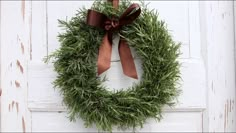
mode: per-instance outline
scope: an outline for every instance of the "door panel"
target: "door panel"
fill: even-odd
[[[160,18],[164,19],[167,23],[174,40],[182,42],[181,49],[182,54],[179,59],[182,64],[181,71],[182,75],[181,88],[182,92],[177,105],[173,108],[165,107],[163,120],[159,123],[150,118],[142,129],[135,129],[140,132],[145,131],[177,131],[181,132],[186,131],[211,131],[209,132],[221,131],[236,132],[235,119],[235,106],[236,108],[235,96],[235,16],[234,18],[236,4],[232,1],[204,1],[200,2],[196,1],[150,1],[144,1],[149,3],[149,9],[153,8],[159,11]],[[42,59],[60,46],[57,40],[57,33],[62,31],[58,27],[57,19],[68,19],[73,16],[78,8],[84,6],[89,8],[93,1],[34,1],[18,0],[20,1],[0,1],[0,23],[1,29],[0,40],[1,44],[0,51],[0,62],[1,85],[0,89],[1,111],[1,132],[9,132],[51,131],[97,131],[95,127],[89,128],[84,128],[82,120],[78,118],[75,123],[70,123],[67,117],[66,107],[62,103],[62,98],[57,89],[53,89],[52,82],[56,75],[51,64],[47,64],[43,63]],[[138,82],[128,78],[124,77],[122,73],[117,53],[117,48],[114,48],[112,53],[112,67],[106,73],[111,81],[103,83],[111,88],[117,86],[115,89],[131,86],[133,82]],[[140,60],[136,58],[135,62],[139,69]],[[138,69],[138,74],[142,75],[142,70]],[[113,44],[117,43],[116,39]]]
[[[62,98],[57,90],[58,89],[53,89],[52,82],[55,78],[56,74],[53,70],[52,64],[46,64],[42,62],[43,58],[59,47],[57,36],[61,30],[58,26],[57,19],[70,19],[80,7],[84,6],[88,8],[92,5],[92,1],[32,1],[31,4],[31,34],[31,44],[27,50],[29,50],[29,56],[25,70],[27,73],[27,108],[29,109],[31,117],[26,121],[30,123],[32,131],[97,131],[95,127],[87,129],[83,127],[83,121],[78,118],[77,123],[70,123],[67,118],[66,109],[62,102]],[[164,119],[158,123],[152,119],[148,120],[143,129],[137,129],[137,131],[203,131],[203,112],[206,107],[206,80],[204,63],[201,56],[199,8],[199,2],[195,1],[193,2],[185,1],[181,2],[169,1],[145,1],[146,3],[150,2],[149,7],[155,9],[159,12],[160,18],[166,21],[170,31],[175,41],[182,42],[181,49],[182,54],[179,59],[182,64],[181,70],[183,82],[181,80],[182,88],[181,86],[182,93],[179,98],[179,102],[175,108],[164,107]],[[120,62],[114,62],[115,60],[119,60],[116,49],[113,49],[112,62],[112,67],[106,73],[109,79],[109,82],[103,83],[111,88],[117,86],[115,89],[131,86],[133,82],[137,82],[122,75],[121,70]],[[140,59],[135,59],[136,66],[140,66]],[[142,69],[138,70],[140,76],[142,73]]]
[[[92,1],[73,1],[68,2],[58,1],[49,1],[47,2],[41,1],[39,2],[32,2],[32,27],[36,27],[31,34],[34,39],[32,42],[32,58],[28,66],[29,78],[28,101],[28,106],[32,113],[32,131],[96,131],[95,127],[88,129],[84,128],[83,123],[80,119],[75,123],[70,124],[66,116],[66,108],[62,104],[62,98],[57,90],[53,88],[51,83],[57,74],[52,71],[53,69],[52,64],[43,64],[42,59],[60,46],[57,39],[57,34],[62,31],[58,26],[57,19],[70,19],[80,7],[84,6],[88,8],[92,5]],[[156,9],[159,13],[161,19],[165,20],[172,35],[175,41],[182,42],[181,49],[182,54],[180,59],[179,59],[182,64],[181,70],[183,80],[181,89],[183,90],[178,104],[175,108],[171,109],[167,107],[164,110],[165,113],[164,118],[160,123],[157,123],[153,120],[149,120],[143,129],[137,131],[202,131],[202,112],[205,108],[205,87],[206,85],[204,65],[200,55],[200,42],[198,2],[191,2],[185,1],[181,2],[167,1],[169,2],[157,1],[146,1],[150,2],[149,7]],[[120,62],[112,62],[112,66],[106,73],[109,79],[109,82],[103,83],[112,88],[112,87],[118,86],[114,89],[131,86],[135,81],[122,75],[121,71]],[[119,60],[115,47],[113,50],[112,60]],[[140,62],[137,58],[135,61],[136,67]],[[138,69],[139,75],[141,75],[142,70]]]
[[[151,119],[146,123],[142,129],[136,129],[137,132],[148,132],[152,131],[165,132],[167,131],[172,132],[183,132],[192,131],[201,132],[202,130],[202,113],[198,112],[166,112],[163,116],[164,118],[161,123],[157,123],[155,120]],[[32,115],[32,131],[35,132],[41,132],[46,131],[51,132],[49,131],[56,132],[94,132],[95,127],[91,128],[85,128],[82,120],[79,120],[75,123],[70,123],[68,119],[65,117],[67,114],[63,112],[33,112]],[[114,132],[119,131],[121,131],[116,129],[115,128]],[[127,132],[131,132],[133,130],[126,130]]]

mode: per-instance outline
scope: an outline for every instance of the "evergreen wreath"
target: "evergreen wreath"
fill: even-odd
[[[176,60],[179,56],[179,44],[173,41],[165,23],[159,19],[157,12],[147,9],[147,5],[141,2],[142,11],[140,15],[132,24],[125,26],[119,31],[119,35],[126,39],[130,47],[134,48],[137,54],[142,61],[143,74],[140,82],[129,88],[126,88],[119,91],[109,91],[106,86],[101,85],[105,81],[97,75],[97,59],[99,46],[105,33],[104,31],[87,25],[86,23],[87,9],[83,8],[79,10],[75,17],[68,21],[59,20],[60,26],[64,28],[65,32],[58,35],[61,47],[46,58],[46,62],[53,58],[52,62],[55,70],[58,74],[53,84],[60,91],[63,96],[63,101],[67,107],[69,112],[69,117],[71,121],[75,121],[78,116],[84,120],[87,127],[95,124],[99,130],[108,131],[112,131],[112,126],[117,126],[121,128],[134,128],[138,126],[142,126],[148,118],[155,118],[159,121],[162,117],[162,109],[165,104],[171,106],[176,102],[173,102],[179,94],[178,83],[180,76],[180,63]],[[110,3],[99,1],[95,1],[92,8],[111,17],[115,14],[121,15],[131,4],[130,0],[121,0],[119,10],[114,10]]]

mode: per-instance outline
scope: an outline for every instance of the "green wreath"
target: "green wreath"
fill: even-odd
[[[79,10],[75,17],[68,21],[59,20],[60,26],[64,28],[65,32],[58,35],[61,44],[60,48],[50,55],[48,56],[47,61],[52,57],[53,59],[54,68],[58,75],[53,83],[56,89],[57,87],[63,96],[63,101],[68,108],[70,121],[74,121],[78,116],[84,120],[87,127],[95,124],[99,130],[108,131],[112,131],[112,127],[115,126],[122,128],[134,128],[138,126],[142,126],[148,118],[155,118],[160,121],[163,106],[166,105],[172,106],[176,97],[179,93],[178,85],[178,81],[180,78],[180,63],[176,60],[179,56],[179,45],[173,41],[164,22],[159,20],[157,13],[152,10],[148,10],[146,4],[142,3],[141,7],[142,11],[140,15],[132,24],[125,26],[124,25],[118,34],[126,39],[130,47],[134,48],[137,54],[142,61],[143,74],[139,83],[128,88],[118,91],[108,91],[107,87],[101,84],[105,81],[97,75],[97,64],[96,64],[99,46],[105,33],[104,31],[87,25],[86,23],[87,9],[84,8]],[[128,8],[131,3],[129,0],[124,0],[120,2],[119,10],[114,10],[111,4],[106,2],[95,1],[92,8],[95,10],[105,14],[110,17],[115,14],[119,16]]]

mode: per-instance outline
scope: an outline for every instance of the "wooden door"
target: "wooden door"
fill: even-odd
[[[1,84],[2,88],[1,107],[1,121],[2,131],[76,131],[78,132],[97,131],[95,127],[91,128],[85,128],[82,120],[78,119],[75,123],[71,123],[67,118],[66,108],[62,103],[62,98],[57,90],[53,89],[52,82],[57,74],[53,72],[52,64],[47,64],[43,63],[43,58],[59,47],[57,35],[60,30],[57,19],[70,19],[76,12],[79,8],[84,6],[88,8],[92,5],[92,1],[23,1],[13,1],[15,2],[5,1],[1,1]],[[206,33],[201,32],[211,28],[201,26],[208,22],[202,15],[211,12],[199,9],[210,9],[210,5],[196,1],[192,2],[188,1],[144,1],[149,4],[149,7],[158,10],[160,17],[167,22],[170,31],[175,41],[182,42],[181,49],[182,54],[179,59],[182,64],[181,70],[182,76],[182,93],[179,99],[178,105],[174,108],[164,108],[164,113],[163,120],[159,123],[152,119],[148,120],[142,129],[138,129],[137,132],[148,131],[208,131],[212,131],[216,128],[211,128],[211,118],[209,114],[211,110],[208,108],[214,98],[208,95],[213,93],[208,91],[210,82],[208,77],[209,71],[207,56],[208,45],[205,41],[207,40]],[[105,82],[107,86],[126,87],[132,85],[132,80],[123,78],[115,72],[120,71],[120,66],[114,63],[112,68],[107,74],[115,74],[109,82]],[[233,108],[231,111],[231,104],[234,105],[234,96],[226,102],[228,107],[230,103],[230,113],[227,113],[227,122],[222,129],[230,131],[235,129],[230,124],[234,119],[228,115],[233,115]],[[235,93],[234,82],[229,80],[229,90]],[[234,79],[234,66],[228,70],[232,73],[228,78]],[[229,2],[223,7],[222,12],[227,8],[231,8]],[[113,61],[117,58],[116,53],[118,52],[113,51]],[[229,47],[234,46],[231,41]],[[222,117],[226,118],[224,111]],[[230,27],[226,24],[225,27]],[[234,65],[230,62],[229,65]]]

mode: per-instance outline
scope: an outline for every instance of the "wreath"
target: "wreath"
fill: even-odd
[[[122,128],[135,128],[143,125],[148,118],[155,118],[159,121],[162,117],[162,109],[164,105],[172,106],[180,91],[179,90],[178,82],[180,78],[180,64],[177,59],[179,56],[179,43],[175,43],[169,33],[165,22],[160,20],[156,12],[148,9],[144,2],[140,2],[142,6],[132,4],[130,0],[124,0],[120,2],[118,9],[114,8],[114,0],[113,4],[109,2],[95,1],[89,13],[85,8],[80,9],[76,15],[68,21],[59,20],[60,26],[64,28],[64,32],[59,34],[58,36],[61,47],[47,57],[46,63],[53,57],[52,63],[58,75],[53,83],[55,88],[59,89],[63,98],[63,103],[68,107],[70,121],[74,121],[79,117],[83,119],[86,127],[94,125],[100,130],[107,131],[112,131],[112,127],[116,126]],[[88,24],[88,16],[91,12],[95,12],[95,17],[100,15],[108,20],[115,20],[104,22],[106,26],[114,28],[120,20],[117,20],[118,16],[126,15],[123,20],[134,19],[126,25],[122,25],[118,30],[113,30],[112,33],[118,34],[126,43],[128,47],[133,47],[138,56],[142,62],[141,66],[143,71],[140,82],[128,88],[124,88],[118,91],[110,91],[106,86],[102,85],[104,79],[98,76],[97,72],[99,68],[97,62],[101,47],[101,42],[103,42],[106,34],[109,42],[110,31]],[[129,77],[137,78],[136,76],[132,76],[126,73]],[[117,18],[115,19],[108,19],[109,18]],[[128,13],[126,11],[130,9]]]

